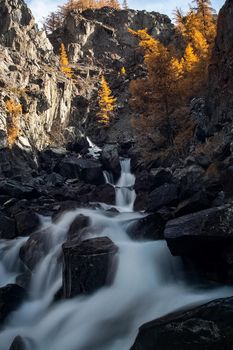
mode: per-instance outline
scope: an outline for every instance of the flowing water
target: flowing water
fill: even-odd
[[[19,309],[10,315],[0,333],[0,350],[7,350],[15,336],[20,335],[31,339],[27,344],[27,350],[129,350],[135,339],[139,326],[146,322],[176,310],[203,303],[213,299],[233,295],[233,289],[228,287],[208,288],[187,281],[180,259],[172,257],[164,241],[142,242],[132,241],[127,234],[127,230],[131,224],[146,214],[133,212],[133,205],[135,198],[133,187],[135,179],[130,170],[130,160],[122,159],[121,164],[122,170],[120,180],[114,185],[110,174],[105,173],[105,179],[115,187],[116,193],[116,200],[115,207],[119,213],[107,211],[108,205],[101,204],[101,208],[96,210],[86,209],[78,209],[64,214],[58,222],[54,223],[48,218],[42,219],[42,226],[46,227],[45,234],[50,235],[51,246],[48,255],[38,263],[33,274],[28,298]],[[107,236],[119,247],[119,259],[117,271],[113,285],[101,289],[92,295],[78,297],[71,300],[53,302],[54,296],[61,286],[62,280],[62,268],[58,262],[62,244],[66,239],[67,230],[74,219],[78,214],[84,214],[90,218],[90,230],[92,237]],[[19,250],[27,238],[20,238],[12,241],[0,241],[0,280],[1,286],[13,282],[22,269],[18,256]]]

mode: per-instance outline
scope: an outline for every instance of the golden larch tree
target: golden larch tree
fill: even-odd
[[[100,112],[99,110],[98,117],[99,117],[98,122],[104,126],[107,127],[109,126],[112,114],[116,107],[116,98],[112,96],[112,92],[104,76],[102,74],[100,85],[100,89],[98,94],[99,100],[99,102],[98,100]]]
[[[73,76],[73,72],[71,66],[70,68],[68,57],[64,44],[62,43],[60,47],[60,68],[61,72],[63,72],[68,78],[72,78]]]
[[[7,124],[7,135],[8,143],[9,147],[12,147],[18,137],[20,133],[20,116],[22,112],[22,109],[21,104],[17,103],[12,99],[10,99],[6,101],[6,108],[8,113]]]

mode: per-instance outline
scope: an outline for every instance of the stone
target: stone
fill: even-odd
[[[118,152],[118,148],[116,144],[107,144],[103,147],[101,155],[101,159],[103,166],[103,168],[113,174],[113,175],[116,180],[120,175],[121,172],[120,159]]]
[[[31,235],[27,241],[20,249],[19,255],[23,263],[24,263],[32,272],[35,267],[45,255],[49,252],[50,246],[50,240],[51,238],[49,232],[45,230],[44,230],[31,234]]]
[[[38,229],[40,225],[40,220],[38,214],[37,214],[32,210],[28,209],[18,212],[15,216],[15,218],[17,230],[17,234],[20,236],[28,236]]]
[[[19,306],[26,296],[26,294],[25,290],[21,287],[15,284],[9,284],[4,287],[0,288],[0,324],[4,322],[9,314],[13,311],[17,309],[18,305]]]
[[[199,349],[212,350],[233,349],[233,332],[232,328],[233,316],[233,297],[228,298],[216,300],[202,306],[193,309],[189,311],[181,311],[171,315],[166,316],[154,321],[152,321],[140,327],[139,332],[133,346],[132,345],[131,350],[152,350],[156,349],[169,350],[179,349],[180,350],[195,350]]]
[[[12,239],[16,237],[16,228],[15,221],[11,218],[10,218],[1,212],[0,213],[0,239]]]
[[[38,191],[33,187],[32,186],[24,185],[17,181],[11,180],[3,180],[1,181],[0,182],[0,190],[1,194],[10,195],[11,197],[20,198],[26,198],[28,199],[37,198],[39,195]]]
[[[192,214],[187,215],[173,220],[168,221],[165,228],[164,235],[171,253],[175,256],[182,256],[185,260],[187,266],[192,266],[199,271],[199,273],[208,279],[222,283],[233,283],[233,259],[232,255],[233,249],[233,211],[231,206],[223,206],[205,210]]]
[[[173,206],[177,204],[178,198],[178,185],[173,183],[169,184],[170,183],[165,183],[165,184],[157,188],[149,194],[148,198],[147,211],[150,212],[154,212],[160,208],[164,207],[165,206]]]
[[[79,241],[81,240],[85,229],[89,226],[89,218],[84,215],[81,214],[77,216],[70,226],[68,231],[67,236],[68,240],[72,240]]]
[[[166,222],[163,217],[158,213],[154,213],[156,214],[150,214],[136,221],[134,224],[130,225],[129,229],[127,231],[130,237],[135,240],[156,240],[163,239],[163,235]]]
[[[95,184],[95,185],[102,184],[104,183],[104,179],[102,171],[102,166],[100,162],[94,159],[87,159],[72,157],[74,158],[69,158],[65,159],[56,166],[55,165],[54,171],[57,172],[66,178],[78,178],[86,183]]]
[[[63,293],[65,298],[71,298],[77,295],[84,294],[90,294],[102,287],[103,287],[112,283],[116,270],[116,261],[118,249],[116,245],[107,237],[100,237],[96,238],[85,240],[80,243],[72,242],[63,243]]]
[[[9,349],[10,350],[26,350],[26,345],[23,338],[20,336],[16,336],[13,341]]]

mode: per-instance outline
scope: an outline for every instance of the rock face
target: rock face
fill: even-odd
[[[68,242],[63,245],[63,254],[64,258],[63,269],[63,293],[66,298],[70,298],[80,294],[89,294],[100,288],[110,284],[114,276],[116,264],[116,254],[118,249],[110,239],[106,237],[101,237],[99,238],[89,239],[80,243]]]
[[[228,121],[232,121],[233,117],[233,63],[232,59],[233,53],[233,4],[231,0],[227,0],[219,14],[217,36],[212,56],[211,63],[209,70],[208,95],[208,106],[211,123],[215,125],[221,123]]]
[[[6,119],[7,115],[4,101],[10,97],[17,101],[21,104],[23,112],[21,119],[21,132],[28,141],[34,146],[41,148],[52,142],[62,142],[62,135],[65,127],[68,126],[71,115],[71,104],[73,91],[75,91],[73,84],[61,74],[58,69],[58,60],[53,52],[53,48],[44,31],[39,31],[30,11],[24,1],[20,0],[0,0],[0,6],[1,10],[0,19],[1,81],[0,94],[1,98],[0,129],[6,130]]]
[[[212,350],[233,349],[233,333],[232,329],[233,315],[233,298],[228,298],[215,301],[190,311],[178,313],[173,315],[162,318],[158,320],[147,323],[140,328],[139,333],[131,350],[152,350],[156,349],[171,350],[177,349],[182,350],[194,350],[199,349]]]

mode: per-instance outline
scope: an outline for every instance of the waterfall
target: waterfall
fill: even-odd
[[[20,335],[31,339],[27,346],[27,350],[129,350],[134,341],[140,326],[144,323],[179,309],[186,308],[206,302],[216,298],[229,296],[233,294],[233,288],[228,287],[208,288],[202,288],[186,280],[181,260],[171,256],[165,241],[156,241],[134,242],[127,234],[127,229],[131,222],[139,219],[144,215],[133,211],[133,206],[136,195],[133,189],[135,178],[131,172],[129,159],[121,159],[121,177],[115,185],[110,174],[105,174],[106,181],[115,187],[116,195],[116,208],[118,212],[113,216],[101,209],[93,209],[81,208],[66,213],[55,223],[48,224],[48,220],[44,218],[45,233],[50,239],[50,249],[48,253],[37,265],[32,278],[28,299],[14,312],[10,315],[0,333],[0,350],[9,350],[10,345],[15,336]],[[62,267],[60,262],[61,246],[66,239],[66,235],[70,225],[80,213],[90,218],[90,232],[93,237],[108,236],[119,248],[119,261],[116,276],[112,285],[101,289],[92,295],[76,297],[70,300],[64,300],[54,303],[54,296],[61,287],[62,279]],[[18,256],[19,249],[27,238],[21,238],[10,241],[0,240],[0,281],[6,283],[13,282],[20,271],[21,266]]]

